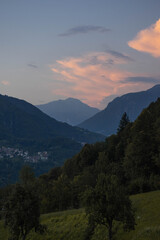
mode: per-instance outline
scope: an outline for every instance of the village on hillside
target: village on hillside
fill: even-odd
[[[32,155],[27,151],[22,150],[22,149],[8,147],[2,146],[0,148],[0,159],[6,158],[13,159],[11,158],[21,157],[25,162],[29,162],[36,163],[40,161],[47,161],[48,159],[48,153],[47,151],[39,152],[36,153]]]

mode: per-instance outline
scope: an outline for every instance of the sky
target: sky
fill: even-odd
[[[35,105],[41,104],[60,99],[65,99],[69,97],[76,98],[91,106],[103,109],[114,97],[122,95],[129,92],[134,92],[146,90],[157,84],[160,84],[160,0],[136,0],[132,1],[124,0],[16,0],[0,0],[0,94],[12,96],[18,98],[23,99]]]

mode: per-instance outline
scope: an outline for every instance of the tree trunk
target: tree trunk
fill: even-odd
[[[25,234],[22,236],[22,240],[25,240],[26,239],[26,235]]]
[[[111,240],[112,240],[112,220],[108,225],[108,239]]]
[[[27,232],[25,231],[23,231],[22,236],[22,240],[25,240],[27,235]]]
[[[22,240],[25,240],[27,235],[25,230],[24,229],[22,225],[21,227],[21,236]]]

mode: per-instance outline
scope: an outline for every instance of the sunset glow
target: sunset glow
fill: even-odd
[[[129,60],[125,59],[121,57],[116,57],[111,54],[103,52],[93,52],[78,58],[68,58],[61,60],[57,60],[56,64],[53,65],[51,69],[54,74],[54,78],[59,79],[59,87],[57,84],[55,89],[52,90],[53,94],[57,95],[61,94],[65,98],[70,95],[83,100],[83,101],[92,106],[100,107],[99,103],[107,96],[113,95],[122,94],[131,89],[136,90],[140,88],[145,88],[144,83],[128,82],[124,82],[124,80],[134,76],[133,73],[122,70],[120,70],[119,65],[127,64]],[[63,88],[64,83],[66,81],[65,88]]]
[[[142,52],[145,52],[151,54],[152,56],[157,58],[160,57],[160,18],[156,23],[152,25],[148,28],[140,31],[137,35],[133,40],[128,42],[128,44],[130,47]]]
[[[1,28],[0,61],[0,94],[12,96],[25,100],[35,105],[37,105],[61,99],[72,98],[76,98],[92,106],[103,108],[108,104],[109,99],[130,92],[145,90],[155,85],[160,83],[160,74],[159,70],[160,60],[160,1],[135,0],[131,2],[127,0],[121,1],[116,0],[110,1],[103,0],[99,1],[94,1],[84,0],[78,1],[72,0],[64,1],[36,0],[20,1],[17,0],[13,1],[1,1],[0,5],[1,13],[0,30]]]

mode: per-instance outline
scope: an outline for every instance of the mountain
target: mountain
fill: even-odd
[[[129,117],[130,120],[133,121],[136,119],[143,109],[147,107],[150,103],[156,101],[159,96],[160,98],[160,85],[155,85],[155,86],[149,89],[149,90],[133,93],[129,93],[124,95],[120,97],[115,98],[112,102],[110,102],[106,108],[87,120],[78,125],[79,127],[103,134],[108,136],[114,133],[116,133],[119,123],[123,113],[126,112]]]
[[[60,137],[65,138],[69,138],[76,141],[81,142],[93,142],[104,139],[104,137],[79,128],[80,127],[73,127],[65,123],[62,123],[50,117],[42,112],[37,108],[31,104],[23,100],[21,100],[11,97],[0,95],[0,139],[12,138],[21,139],[23,138],[33,140],[53,138]]]
[[[99,109],[91,107],[86,104],[82,103],[80,100],[72,98],[67,98],[69,99],[63,100],[53,101],[46,104],[38,105],[37,106],[39,109],[51,117],[52,117],[59,121],[68,123],[69,124],[74,126],[91,117],[100,111]]]
[[[11,97],[0,95],[0,186],[12,183],[18,180],[18,175],[20,170],[23,165],[28,164],[33,168],[36,175],[36,177],[54,167],[62,165],[65,160],[77,154],[81,150],[83,143],[91,143],[99,141],[103,141],[105,137],[99,134],[92,133],[87,130],[80,129],[79,127],[73,127],[65,123],[60,122],[50,117],[31,104],[23,100]]]

